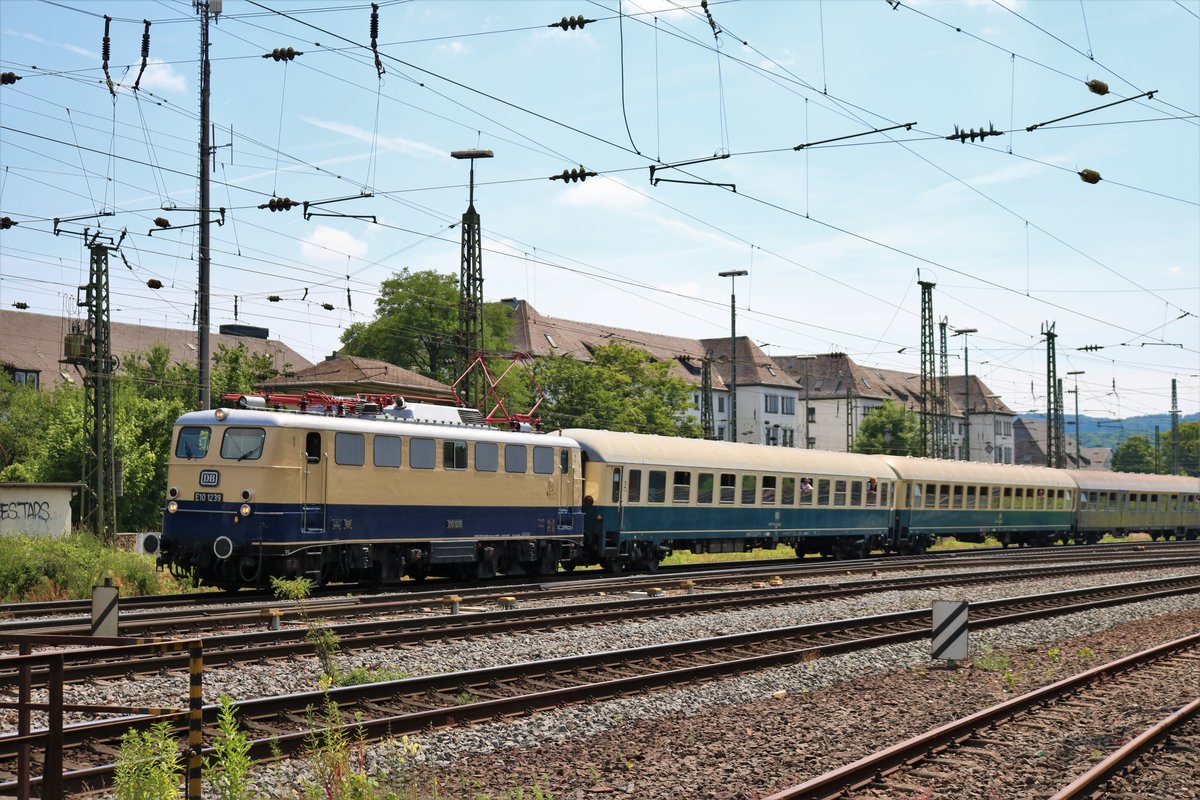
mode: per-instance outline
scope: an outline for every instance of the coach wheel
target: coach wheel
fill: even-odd
[[[571,573],[575,570],[577,565],[575,561],[571,560],[572,561],[565,561],[560,564],[564,572]]]
[[[497,574],[497,563],[494,549],[489,547],[482,550],[479,559],[477,563],[475,576],[480,579],[488,579],[495,578]]]
[[[625,563],[617,557],[602,562],[602,566],[605,572],[614,575],[619,575],[624,571]]]

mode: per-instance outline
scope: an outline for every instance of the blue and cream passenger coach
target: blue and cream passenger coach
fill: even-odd
[[[755,547],[792,546],[800,554],[813,552],[844,557],[862,557],[874,549],[890,547],[890,508],[895,476],[881,458],[873,456],[568,428],[561,433],[580,443],[584,454],[585,556],[618,571],[624,563],[635,568],[652,568],[674,548],[698,553],[747,551]]]
[[[566,437],[501,431],[451,421],[456,409],[429,407],[438,423],[420,419],[411,408],[383,409],[374,415],[340,416],[245,409],[221,409],[186,414],[175,423],[160,563],[201,583],[229,587],[265,584],[272,575],[308,576],[318,581],[347,580],[387,583],[432,574],[491,576],[497,572],[552,574],[560,562],[572,560],[582,539],[582,513],[578,499],[580,464],[578,444]]]

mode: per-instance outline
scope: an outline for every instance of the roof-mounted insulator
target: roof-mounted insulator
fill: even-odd
[[[154,218],[153,222],[157,227],[162,228],[170,228],[172,223],[166,218],[161,216]]]
[[[301,51],[297,51],[292,47],[274,48],[271,53],[263,54],[261,57],[265,59],[270,58],[277,62],[282,61],[291,61],[297,56],[305,54]]]
[[[561,180],[566,183],[579,182],[585,181],[587,177],[595,177],[598,173],[587,170],[581,166],[577,169],[563,170],[562,174],[549,176],[549,180]]]
[[[1092,79],[1086,82],[1086,85],[1091,92],[1100,95],[1106,95],[1109,90],[1108,84],[1106,82],[1096,79]]]
[[[988,129],[961,129],[955,124],[955,134],[944,137],[947,140],[958,140],[964,144],[969,138],[972,143],[978,138],[982,140],[990,136],[997,136],[1004,135],[1003,131],[996,131],[990,121]]]
[[[277,295],[268,295],[267,298],[268,302],[276,303],[281,301],[281,297]]]
[[[18,222],[11,219],[10,217],[5,216],[0,218],[0,230],[9,229],[19,224]]]
[[[13,72],[0,73],[0,85],[12,85],[22,78]]]
[[[1101,176],[1099,172],[1091,169],[1083,169],[1078,173],[1080,177],[1085,183],[1092,184],[1098,184],[1101,180]]]
[[[114,83],[109,72],[109,62],[111,50],[110,27],[112,18],[106,15],[104,18],[105,23],[104,30],[104,35],[102,41],[102,68],[110,94],[115,98],[116,96]]]
[[[266,203],[258,206],[259,209],[268,209],[273,212],[280,211],[287,211],[301,204],[297,201],[294,201],[287,197],[280,198],[278,197],[273,197]]]
[[[593,19],[587,19],[580,15],[578,16],[562,17],[559,22],[551,23],[546,27],[558,27],[565,31],[569,29],[583,29],[586,24],[597,21]]]
[[[17,301],[12,304],[13,307],[19,310],[27,310],[29,307],[27,303],[22,301]]]
[[[133,91],[138,91],[141,78],[147,66],[150,46],[150,30],[151,22],[148,20],[144,20],[144,31],[142,39],[141,55],[141,59],[139,71],[133,86]]]
[[[370,21],[370,44],[374,57],[378,77],[381,78],[386,73],[379,54],[377,42],[379,31],[379,16],[377,3],[371,3],[372,11]]]
[[[147,280],[146,284],[148,288],[156,290],[161,289],[163,286],[162,282],[158,279],[152,278]]]
[[[332,311],[335,308],[333,304],[327,302],[321,304],[321,308],[328,311]]]

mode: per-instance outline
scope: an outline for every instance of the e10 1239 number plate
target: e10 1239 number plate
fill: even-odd
[[[223,502],[223,493],[215,492],[195,492],[194,500],[198,502]]]

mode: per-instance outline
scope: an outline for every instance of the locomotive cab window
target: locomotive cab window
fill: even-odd
[[[335,463],[339,465],[356,466],[363,466],[365,459],[365,438],[363,434],[337,432],[335,436],[334,449]]]
[[[447,440],[442,442],[443,458],[443,470],[466,470],[468,466],[468,447],[466,441]]]
[[[227,428],[222,439],[221,450],[222,458],[231,459],[239,461],[259,459],[262,455],[263,444],[265,440],[265,430],[261,428]]]
[[[307,462],[311,464],[315,464],[320,462],[322,449],[321,438],[321,434],[317,432],[307,432],[305,440],[305,453]]]
[[[539,474],[554,474],[554,451],[552,447],[538,446],[533,447],[533,465],[534,473]]]
[[[504,449],[505,469],[506,473],[523,474],[527,471],[527,462],[528,458],[526,446],[520,445],[506,444]]]
[[[412,438],[409,446],[410,458],[410,466],[415,469],[434,469],[436,465],[436,443],[433,439]]]
[[[697,503],[702,504],[709,504],[713,503],[714,475],[711,473],[699,473],[697,481]]]
[[[648,476],[647,498],[648,502],[659,504],[665,502],[666,494],[666,471],[662,470],[650,470]]]
[[[475,470],[485,472],[497,472],[499,461],[499,448],[496,443],[488,442],[478,442],[475,447]]]
[[[691,481],[691,473],[687,471],[675,471],[673,475],[673,493],[672,500],[676,503],[686,503],[690,502]],[[710,485],[710,498],[711,496],[711,483]]]
[[[402,447],[400,437],[378,435],[373,438],[373,462],[376,467],[400,468],[401,464]]]
[[[566,474],[570,471],[571,453],[569,449],[564,448],[560,452],[560,471],[562,474]]]
[[[204,458],[208,451],[212,431],[207,427],[201,427],[185,426],[180,429],[178,437],[175,455],[180,458],[195,459]]]

